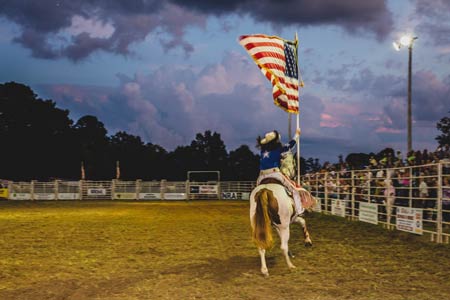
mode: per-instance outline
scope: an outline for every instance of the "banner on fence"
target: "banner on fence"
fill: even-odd
[[[157,200],[161,199],[161,193],[139,193],[139,199],[144,200]]]
[[[361,202],[359,204],[359,221],[365,222],[377,225],[378,223],[378,216],[377,218],[378,212],[378,205],[373,203],[369,203]]]
[[[37,200],[56,200],[55,193],[35,193],[34,195],[34,199]]]
[[[164,199],[167,200],[183,200],[187,199],[186,194],[187,193],[165,193],[164,195]]]
[[[0,188],[0,198],[8,198],[8,189],[6,188]]]
[[[314,208],[313,206],[313,211],[316,212],[320,213],[322,212],[321,201],[322,201],[321,198],[315,197],[316,201]]]
[[[337,216],[344,217],[345,217],[345,204],[346,202],[342,200],[332,200],[331,211],[332,214]]]
[[[399,230],[408,232],[421,235],[423,234],[422,219],[422,214],[423,210],[422,209],[402,207],[397,207],[396,224],[396,229]]]
[[[235,192],[223,192],[222,195],[222,199],[240,199],[239,194],[241,193]]]
[[[80,194],[78,193],[58,193],[58,199],[63,200],[76,200],[80,199]]]
[[[202,194],[217,194],[218,192],[218,186],[216,185],[200,185],[199,188],[199,193]]]
[[[136,193],[118,192],[119,193],[114,193],[114,198],[117,199],[131,200],[135,200],[136,198]]]
[[[11,193],[10,195],[10,199],[13,200],[31,200],[31,193]]]
[[[106,191],[106,189],[102,188],[91,188],[87,190],[87,194],[90,196],[102,195],[102,196],[107,194]]]

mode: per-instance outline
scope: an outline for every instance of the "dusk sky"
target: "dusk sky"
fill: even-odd
[[[0,83],[13,81],[29,85],[41,98],[54,100],[60,108],[71,110],[70,116],[75,122],[83,115],[95,115],[104,123],[110,136],[121,130],[141,137],[144,141],[159,145],[170,151],[177,146],[190,144],[196,134],[209,130],[219,132],[229,152],[246,143],[255,152],[256,137],[274,129],[279,130],[286,141],[288,120],[287,114],[273,104],[271,85],[238,42],[239,35],[247,34],[267,34],[293,39],[297,31],[299,38],[299,67],[306,86],[300,91],[301,156],[336,162],[339,154],[378,152],[387,147],[406,152],[406,119],[408,50],[395,51],[391,43],[405,34],[419,36],[414,45],[412,94],[413,110],[413,148],[435,150],[437,132],[436,123],[448,114],[450,107],[450,0],[273,0],[214,1],[176,0],[59,0],[0,0]]]

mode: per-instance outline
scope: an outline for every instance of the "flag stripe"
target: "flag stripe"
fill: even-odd
[[[262,35],[246,35],[240,37],[239,42],[246,50],[254,60],[260,69],[263,75],[270,81],[273,86],[272,95],[273,93],[274,103],[289,112],[298,113],[298,85],[299,87],[296,47],[296,43],[289,42],[277,37]]]

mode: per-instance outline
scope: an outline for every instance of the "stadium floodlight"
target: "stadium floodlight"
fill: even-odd
[[[398,41],[393,42],[393,47],[394,45],[395,50],[399,51],[403,47],[407,47],[409,55],[408,62],[408,88],[407,93],[408,91],[407,110],[407,148],[408,154],[412,149],[412,111],[411,104],[412,100],[411,99],[412,67],[412,52],[414,41],[419,38],[416,36],[414,37],[410,35],[406,35],[401,37]]]

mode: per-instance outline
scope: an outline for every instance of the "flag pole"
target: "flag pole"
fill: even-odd
[[[297,183],[300,187],[300,170],[301,166],[300,161],[300,136],[298,137],[297,148]],[[298,64],[298,35],[296,31],[295,35],[295,39],[296,53],[297,64],[298,80],[300,81],[301,79]],[[299,119],[299,112],[300,114],[299,107],[297,112],[296,119],[296,130],[300,130]],[[298,95],[298,100],[299,102],[300,100],[300,95]],[[300,88],[299,88],[298,89],[298,94],[300,93]],[[299,83],[299,86],[303,85]]]

